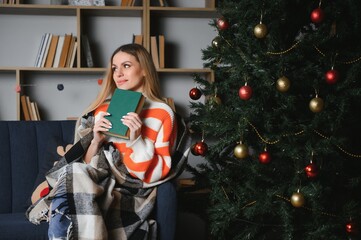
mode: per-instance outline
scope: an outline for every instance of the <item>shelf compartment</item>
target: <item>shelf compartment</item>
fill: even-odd
[[[21,93],[29,96],[31,100],[37,103],[39,110],[41,119],[52,120],[62,120],[70,118],[79,117],[85,109],[96,97],[100,89],[98,82],[99,79],[103,79],[103,73],[99,72],[73,72],[59,71],[56,75],[52,74],[52,71],[32,71],[22,71],[21,74],[20,85],[22,90]],[[63,90],[57,88],[63,86]]]

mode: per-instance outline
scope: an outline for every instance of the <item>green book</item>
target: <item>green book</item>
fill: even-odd
[[[121,118],[130,112],[134,112],[139,114],[143,107],[145,101],[145,97],[141,94],[143,93],[128,90],[116,89],[114,92],[110,102],[108,108],[107,112],[111,114],[111,115],[105,117],[112,123],[112,128],[108,132],[104,132],[105,134],[126,139],[129,139],[129,128],[121,122]]]

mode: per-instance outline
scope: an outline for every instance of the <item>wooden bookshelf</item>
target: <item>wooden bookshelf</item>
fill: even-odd
[[[54,88],[57,82],[65,85],[63,90],[58,94],[64,94],[64,98],[74,97],[74,103],[78,98],[85,102],[93,100],[95,96],[90,96],[88,100],[80,87],[78,96],[69,90],[84,84],[86,90],[91,87],[92,92],[96,93],[99,88],[96,82],[104,76],[110,55],[118,45],[131,42],[134,35],[143,35],[143,46],[150,50],[150,35],[165,35],[165,67],[158,70],[162,82],[176,78],[184,78],[189,85],[193,82],[192,73],[199,73],[211,79],[215,77],[210,69],[204,69],[200,57],[202,48],[206,48],[206,44],[211,42],[215,34],[209,25],[207,35],[198,30],[206,28],[210,21],[218,16],[215,6],[215,0],[200,0],[188,1],[175,0],[176,6],[162,7],[150,6],[150,1],[142,0],[142,6],[120,6],[120,1],[112,1],[113,6],[79,6],[35,4],[36,0],[18,0],[13,4],[0,4],[0,20],[1,24],[0,47],[2,54],[0,58],[0,96],[4,90],[9,94],[14,96],[15,105],[0,104],[0,120],[23,120],[20,98],[22,94],[28,95],[38,103],[40,112],[48,112],[43,119],[48,120],[60,120],[80,113],[87,106],[67,105],[55,100],[49,95],[49,101],[57,101],[59,107],[54,109],[38,99],[47,99],[45,96],[38,98],[39,94],[47,94],[45,90],[33,90],[37,88]],[[77,38],[77,54],[75,60],[76,64],[72,67],[57,68],[53,67],[34,67],[35,59],[40,42],[41,36],[48,32],[59,35],[71,33]],[[80,40],[83,34],[88,35],[94,56],[94,67],[87,68],[82,55],[84,50]],[[187,26],[182,27],[184,37],[178,37],[176,28],[184,21],[193,21],[200,24],[195,24],[193,29],[187,29]],[[188,48],[189,35],[194,37],[197,51]],[[21,85],[21,92],[8,93],[8,89],[12,89],[17,85]],[[187,95],[177,96],[186,104],[189,100]],[[62,111],[62,114],[52,115],[51,111]],[[188,34],[188,30],[200,34],[197,36],[193,33]],[[188,55],[181,56],[185,51]],[[193,65],[192,60],[198,61]],[[13,37],[9,38],[10,33]]]

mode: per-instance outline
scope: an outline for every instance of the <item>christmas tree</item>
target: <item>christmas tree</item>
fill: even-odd
[[[361,219],[361,151],[360,137],[361,58],[361,0],[262,0],[223,0],[218,3],[219,18],[210,23],[219,33],[203,51],[205,66],[214,70],[214,81],[209,81],[199,76],[195,76],[196,87],[189,91],[192,113],[190,119],[192,130],[200,136],[200,141],[194,143],[192,150],[193,155],[204,156],[205,162],[190,168],[198,184],[205,184],[210,190],[208,212],[209,228],[212,239],[298,239],[306,240],[359,239],[358,227]],[[204,101],[198,101],[200,94],[206,96]]]

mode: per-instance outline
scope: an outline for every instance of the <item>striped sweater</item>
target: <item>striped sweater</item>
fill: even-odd
[[[153,101],[147,99],[144,105],[143,109],[139,115],[143,123],[141,131],[141,136],[132,142],[129,140],[108,136],[107,135],[106,142],[113,142],[115,146],[123,156],[123,162],[129,172],[132,176],[141,180],[147,183],[152,183],[160,180],[166,176],[170,170],[171,166],[171,153],[172,153],[176,136],[175,116],[172,110],[167,104]],[[102,111],[106,112],[109,103],[105,103],[97,108],[95,112],[95,121],[99,120],[98,114]]]

